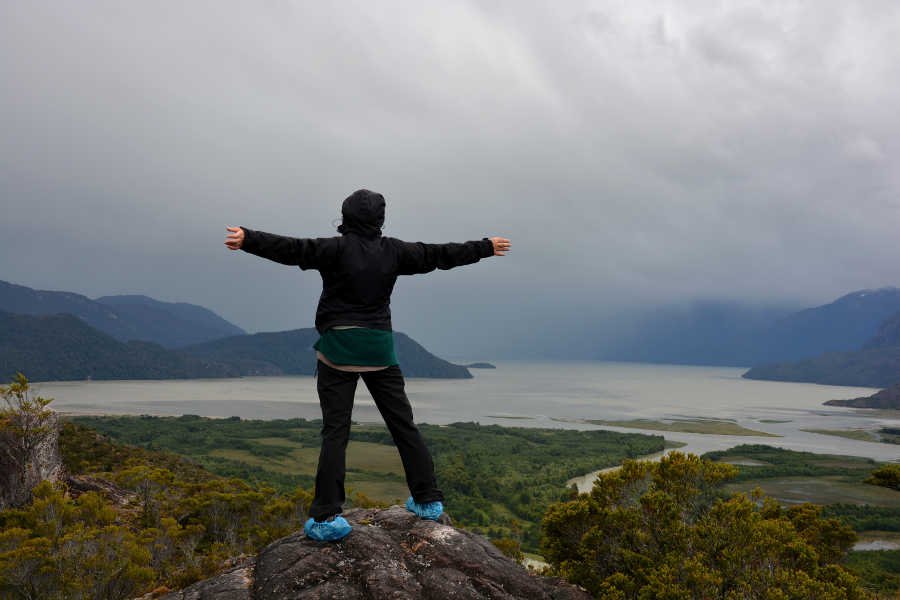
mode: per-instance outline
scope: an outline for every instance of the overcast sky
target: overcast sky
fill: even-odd
[[[486,355],[574,330],[629,308],[705,298],[816,305],[856,289],[900,284],[900,4],[895,1],[607,2],[66,2],[25,0],[0,2],[0,196],[0,279],[40,289],[68,290],[91,296],[131,293],[204,305],[251,332],[312,326],[321,277],[224,248],[225,226],[239,225],[297,237],[334,236],[342,198],[362,186],[383,193],[388,201],[385,234],[412,241],[449,242],[499,235],[513,240],[512,253],[450,271],[400,279],[393,295],[394,325],[438,352],[458,354],[473,346]]]

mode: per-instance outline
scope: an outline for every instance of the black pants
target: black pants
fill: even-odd
[[[315,483],[315,496],[308,515],[320,521],[342,512],[342,505],[345,499],[345,459],[350,430],[352,409],[358,377],[362,377],[397,446],[404,467],[407,483],[414,501],[421,503],[443,499],[443,494],[437,487],[432,458],[413,420],[412,409],[405,393],[405,383],[400,367],[395,365],[381,370],[357,373],[337,370],[317,360],[317,387],[323,418],[321,433],[322,442]]]

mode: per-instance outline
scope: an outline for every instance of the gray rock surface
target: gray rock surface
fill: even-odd
[[[533,575],[513,560],[505,556],[484,537],[454,527],[444,522],[421,520],[400,505],[384,509],[351,509],[342,515],[353,525],[353,531],[339,543],[315,542],[299,532],[273,542],[254,557],[247,557],[221,574],[165,596],[165,600],[220,600],[381,599],[522,599],[585,600],[592,597],[581,589],[556,579]]]

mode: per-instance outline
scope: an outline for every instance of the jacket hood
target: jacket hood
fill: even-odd
[[[385,199],[381,194],[363,189],[355,192],[345,199],[342,206],[343,223],[336,229],[341,233],[345,234],[351,232],[367,237],[376,237],[381,235],[381,231],[385,218]]]

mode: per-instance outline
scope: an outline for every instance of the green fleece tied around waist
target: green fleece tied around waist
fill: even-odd
[[[313,346],[334,364],[343,365],[372,366],[387,366],[399,364],[395,353],[393,335],[393,331],[359,327],[351,328],[329,328]]]

